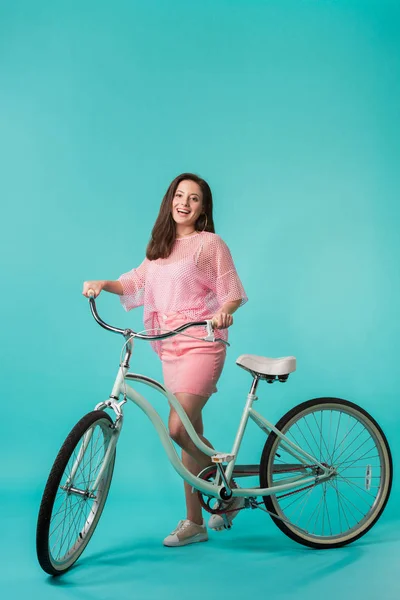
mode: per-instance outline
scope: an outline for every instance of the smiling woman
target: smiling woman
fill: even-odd
[[[147,330],[170,330],[191,321],[213,320],[214,327],[222,330],[219,338],[227,340],[227,328],[233,324],[232,314],[248,300],[237,273],[229,248],[215,232],[212,212],[213,206],[212,193],[206,181],[191,173],[183,173],[172,181],[162,201],[146,252],[146,257],[140,266],[120,276],[117,282],[85,282],[83,292],[85,296],[91,288],[97,295],[103,290],[119,294],[126,311],[144,304],[144,322]],[[202,410],[211,395],[217,391],[216,384],[221,374],[226,356],[226,346],[220,343],[208,344],[202,340],[183,336],[152,342],[153,347],[161,359],[165,385],[176,396],[203,442],[212,448],[211,444],[203,435]],[[187,519],[179,522],[178,527],[163,540],[165,546],[179,546],[207,540],[208,536],[198,497],[192,493],[189,485],[185,482]],[[185,466],[195,475],[210,464],[210,459],[194,445],[175,410],[171,408],[169,419],[169,434],[182,449],[182,459]],[[229,505],[228,519],[232,520],[243,505],[244,499],[236,496]],[[208,525],[215,530],[224,527],[221,515],[212,515]],[[192,332],[194,336],[204,337],[204,330]]]
[[[176,238],[185,237],[197,231],[207,231],[215,234],[213,215],[213,202],[211,190],[207,182],[203,179],[191,173],[183,173],[174,179],[169,186],[160,206],[159,214],[153,228],[151,239],[147,248],[146,256],[150,260],[169,257]]]

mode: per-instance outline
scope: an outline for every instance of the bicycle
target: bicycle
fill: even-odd
[[[245,354],[236,359],[236,363],[251,374],[253,378],[231,452],[225,453],[209,447],[202,442],[176,397],[158,381],[146,376],[128,372],[134,339],[159,340],[182,333],[192,326],[205,326],[207,334],[203,339],[205,343],[228,343],[215,337],[212,321],[189,322],[169,332],[150,335],[110,326],[99,317],[93,293],[89,298],[91,311],[97,323],[109,331],[123,335],[125,353],[109,398],[99,403],[74,426],[58,453],[45,486],[38,517],[36,542],[38,559],[43,571],[58,576],[71,568],[86,547],[96,527],[103,510],[111,483],[116,455],[116,447],[124,419],[123,406],[129,399],[147,414],[159,435],[168,457],[178,474],[192,486],[192,492],[197,493],[204,509],[210,513],[222,515],[225,528],[232,527],[227,517],[230,499],[238,495],[245,498],[243,509],[261,509],[268,513],[280,530],[293,540],[312,548],[332,548],[346,545],[366,534],[381,516],[390,495],[393,473],[391,453],[386,437],[377,422],[363,409],[354,403],[338,398],[316,398],[297,405],[282,417],[275,426],[253,408],[259,381],[285,382],[296,369],[296,357],[274,359]],[[195,476],[185,468],[177,453],[163,421],[152,405],[126,381],[145,383],[163,394],[178,414],[190,437],[199,449],[210,457],[211,464]],[[268,435],[258,464],[243,465],[235,464],[249,417]],[[232,478],[259,476],[260,487],[233,487]],[[114,420],[107,412],[111,408]],[[333,508],[328,510],[328,500]]]

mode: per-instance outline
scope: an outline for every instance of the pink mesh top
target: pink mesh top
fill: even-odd
[[[241,299],[241,307],[248,299],[238,275],[229,249],[225,242],[216,234],[208,232],[199,232],[185,238],[177,238],[169,258],[150,261],[146,257],[139,267],[121,275],[118,279],[122,283],[123,293],[120,297],[121,302],[126,311],[144,304],[144,324],[147,330],[160,328],[161,314],[178,313],[187,317],[187,321],[193,321],[211,319],[224,303]],[[227,341],[228,329],[220,329],[217,336]],[[150,342],[159,355],[161,351],[161,341]],[[150,335],[158,332],[151,331]]]

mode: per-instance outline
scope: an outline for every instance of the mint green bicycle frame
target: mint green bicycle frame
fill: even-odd
[[[110,399],[97,405],[95,410],[100,410],[108,407],[113,409],[117,416],[113,435],[107,450],[104,462],[92,487],[92,493],[96,490],[107,466],[109,458],[114,450],[121,431],[123,418],[122,405],[129,399],[140,408],[149,418],[157,431],[170,462],[179,475],[194,488],[209,496],[220,498],[221,489],[227,487],[222,483],[210,483],[188,471],[179,457],[165,425],[159,414],[146,398],[130,386],[126,381],[135,381],[148,385],[162,393],[168,400],[169,404],[175,409],[191,439],[198,449],[211,458],[217,454],[225,454],[204,444],[197,434],[184,409],[175,396],[163,385],[157,381],[145,376],[128,372],[128,367],[121,366],[112,390]],[[247,396],[246,403],[232,449],[228,454],[233,456],[225,470],[225,477],[228,483],[231,479],[238,454],[249,417],[268,435],[272,430],[283,440],[283,448],[300,462],[306,466],[312,465],[320,468],[322,472],[319,476],[298,475],[285,479],[281,479],[279,484],[266,488],[231,488],[232,496],[252,497],[257,496],[265,496],[291,490],[303,485],[321,483],[331,477],[331,470],[319,462],[316,458],[305,451],[286,437],[258,412],[252,408],[253,403],[258,397],[251,391]],[[76,472],[77,465],[72,471],[71,476]],[[87,445],[90,438],[83,444]],[[87,435],[91,435],[90,429]]]
[[[168,458],[176,471],[194,489],[210,497],[226,500],[227,496],[253,498],[259,496],[267,496],[296,489],[300,486],[322,483],[332,477],[334,469],[321,464],[318,460],[289,439],[251,406],[258,399],[255,392],[261,377],[255,375],[245,406],[231,452],[223,453],[204,444],[197,434],[184,409],[175,396],[163,384],[146,376],[129,372],[129,362],[133,349],[132,336],[147,339],[159,339],[159,337],[142,336],[129,330],[122,330],[106,324],[99,317],[95,307],[94,298],[90,298],[91,309],[94,317],[101,326],[116,333],[121,333],[126,338],[126,353],[118,371],[109,399],[96,405],[95,410],[111,409],[115,412],[116,418],[113,428],[113,434],[107,449],[102,466],[90,490],[91,494],[95,493],[112,456],[122,429],[123,417],[122,407],[129,399],[138,406],[148,417],[156,429]],[[232,478],[238,454],[249,418],[250,418],[267,434],[274,432],[282,439],[281,446],[299,462],[294,466],[298,468],[300,463],[309,468],[318,469],[318,474],[312,475],[308,473],[297,475],[280,480],[279,483],[266,488],[231,488],[229,484]],[[189,436],[198,449],[215,462],[218,474],[213,483],[191,473],[184,465],[179,457],[163,420],[149,401],[126,382],[136,381],[154,388],[165,396],[178,415]],[[68,479],[67,485],[72,485],[77,470],[94,430],[89,429],[85,435],[80,451]],[[206,343],[214,340],[211,321],[206,321],[208,335],[204,339]],[[180,332],[192,325],[187,324],[176,329]],[[221,466],[221,462],[228,462],[225,470]],[[215,455],[222,455],[223,460]]]

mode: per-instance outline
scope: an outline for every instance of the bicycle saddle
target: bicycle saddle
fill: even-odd
[[[257,375],[264,379],[271,380],[275,379],[276,377],[281,380],[286,380],[290,374],[296,370],[296,359],[294,356],[275,358],[277,359],[247,354],[243,354],[237,358],[236,362],[239,366],[248,371],[253,375]]]

